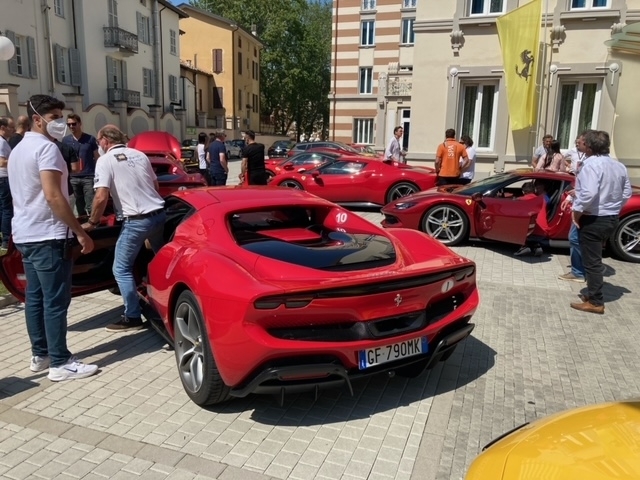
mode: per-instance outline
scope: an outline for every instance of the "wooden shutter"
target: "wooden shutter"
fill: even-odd
[[[147,43],[147,41],[143,34],[144,30],[144,26],[142,20],[142,15],[140,12],[136,12],[136,13],[137,35],[140,42]]]
[[[123,90],[128,88],[127,75],[127,66],[126,62],[122,60],[118,62],[121,64],[122,72],[122,86]]]
[[[67,83],[65,78],[64,66],[63,49],[59,44],[54,44],[54,54],[56,74],[56,81],[61,84]]]
[[[17,59],[15,54],[15,52],[13,56],[9,61],[9,73],[12,75],[18,75],[18,66]],[[16,40],[15,33],[12,31],[6,30],[6,35],[13,44],[16,45]],[[24,53],[23,55],[23,60],[24,58]]]
[[[106,57],[107,69],[107,88],[118,88],[117,82],[114,80],[116,75],[115,68],[115,63],[112,57]]]
[[[29,78],[37,78],[37,61],[35,45],[35,41],[33,37],[27,37],[26,41],[27,41],[28,64],[29,66]]]
[[[71,86],[82,86],[81,70],[81,66],[79,50],[74,48],[70,48],[69,52],[70,74]]]
[[[221,73],[223,70],[223,55],[222,49],[214,49],[213,52],[213,69],[214,73]]]

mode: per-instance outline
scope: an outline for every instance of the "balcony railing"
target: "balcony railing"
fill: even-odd
[[[403,0],[403,8],[416,8],[417,0]]]
[[[115,88],[108,88],[108,101],[109,105],[113,105],[114,102],[121,101],[127,102],[129,107],[140,107],[140,91],[134,91],[130,90]]]
[[[362,10],[375,10],[376,8],[376,0],[362,0]]]
[[[104,27],[104,47],[116,47],[134,53],[138,53],[138,39],[137,35],[117,27]]]

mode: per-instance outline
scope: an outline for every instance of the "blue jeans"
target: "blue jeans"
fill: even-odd
[[[49,355],[52,367],[58,367],[65,364],[71,356],[67,346],[66,338],[67,330],[67,313],[71,298],[72,260],[64,260],[65,240],[50,240],[48,241],[19,244],[15,245],[22,255],[27,284],[25,294],[25,314],[27,330],[32,346],[32,355],[43,357]]]
[[[166,215],[163,211],[158,214],[141,219],[124,219],[122,229],[116,244],[113,268],[113,273],[123,299],[125,308],[125,316],[129,318],[140,318],[141,314],[136,281],[133,273],[135,261],[146,239],[150,241],[154,254],[163,246],[163,233]]]
[[[581,251],[579,243],[579,230],[572,222],[568,238],[570,245],[570,253],[571,273],[576,277],[581,278],[585,278],[584,265],[583,267],[582,256]]]
[[[13,214],[13,209],[12,200],[8,178],[6,177],[0,177],[0,232],[2,235],[2,245],[7,246],[11,233],[11,225]]]
[[[211,172],[211,186],[225,186],[227,181],[228,174],[226,173],[217,173]]]

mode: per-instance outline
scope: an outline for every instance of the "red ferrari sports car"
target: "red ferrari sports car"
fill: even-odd
[[[271,159],[265,162],[265,166],[269,181],[275,176],[283,173],[295,171],[298,172],[302,169],[309,170],[329,162],[337,159],[340,155],[337,153],[310,153],[304,152],[289,158],[283,159],[281,158]]]
[[[160,186],[160,194],[164,197],[176,191],[191,188],[206,186],[206,181],[200,173],[187,173],[183,164],[180,160],[182,147],[176,138],[166,132],[156,131],[147,131],[134,136],[127,145],[143,152],[149,157]]]
[[[174,345],[179,376],[189,397],[200,406],[254,393],[274,393],[282,396],[287,391],[298,391],[347,384],[357,377],[388,371],[412,377],[450,356],[456,345],[470,334],[474,327],[470,320],[479,303],[474,264],[421,232],[404,229],[385,230],[334,204],[304,192],[282,189],[220,187],[182,191],[166,198],[165,244],[153,258],[148,251],[142,252],[136,263],[145,317]],[[73,296],[113,286],[112,268],[114,249],[120,226],[106,224],[91,232],[97,249],[86,256],[74,251]],[[8,252],[1,260],[0,277],[10,291],[20,299],[24,298],[25,280],[20,255],[11,244]]]
[[[273,186],[283,186],[307,191],[328,200],[350,207],[371,207],[380,206],[419,191],[432,188],[436,183],[436,176],[433,169],[425,167],[413,167],[403,164],[361,156],[359,157],[342,157],[311,170],[302,172],[286,172],[273,179],[268,185]]]
[[[563,211],[560,206],[567,190],[573,187],[575,179],[573,175],[547,172],[533,172],[529,169],[522,169],[492,176],[465,186],[450,186],[416,194],[388,204],[381,210],[385,217],[382,223],[384,227],[406,227],[420,230],[439,240],[446,245],[456,245],[470,237],[523,245],[528,234],[534,233],[543,236],[551,247],[568,247],[568,234],[571,223],[571,212]],[[625,261],[640,263],[640,187],[633,187],[633,194],[620,213],[620,224],[609,241],[609,245],[617,257]],[[543,205],[542,197],[524,197],[522,190],[523,184],[534,181],[543,182],[549,199],[547,204]],[[539,215],[543,207],[546,211],[544,215]]]

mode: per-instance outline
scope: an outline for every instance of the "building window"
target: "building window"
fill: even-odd
[[[241,48],[242,48],[242,39],[239,35],[238,40],[238,47]]]
[[[407,45],[413,45],[415,37],[414,36],[414,23],[415,19],[411,18],[407,18],[402,20],[402,32],[401,43]]]
[[[610,0],[571,0],[571,9],[574,10],[597,9],[603,9],[610,8]]]
[[[169,32],[170,36],[170,54],[175,55],[177,55],[177,33],[176,31],[171,29]]]
[[[173,75],[169,75],[169,98],[171,102],[178,102],[178,79],[177,77]]]
[[[222,49],[213,49],[212,52],[212,56],[213,72],[216,73],[221,73],[223,70],[223,53]]]
[[[499,14],[504,13],[505,1],[503,0],[471,0],[470,5],[470,15],[495,15]]]
[[[54,46],[54,53],[56,73],[56,81],[61,84],[65,85],[69,85],[71,83],[70,79],[70,75],[69,56],[68,49],[56,44]]]
[[[237,55],[238,73],[237,71],[238,75],[242,75],[243,71],[243,64],[242,53],[238,51]]]
[[[223,107],[223,87],[217,87],[213,89],[213,108],[216,109],[222,109]]]
[[[238,109],[240,112],[243,108],[242,95],[242,91],[240,88],[238,91]]]
[[[462,89],[461,110],[459,131],[460,135],[469,135],[474,141],[477,148],[487,150],[493,150],[497,112],[498,98],[498,86],[496,82],[490,83],[468,83],[464,85]]]
[[[64,18],[64,0],[54,0],[54,11],[55,15],[59,16]]]
[[[258,48],[254,47],[254,57],[257,57],[257,49]]]
[[[362,3],[362,10],[366,11],[367,10],[375,10],[376,8],[376,0],[363,0]]]
[[[561,149],[570,148],[578,135],[585,130],[597,128],[598,107],[600,102],[601,82],[592,80],[590,81],[582,81],[562,82],[560,89],[560,97],[559,108],[557,118],[557,138],[560,143]]]
[[[353,138],[354,143],[363,144],[373,144],[373,128],[374,120],[371,118],[367,119],[354,119]]]
[[[154,97],[155,91],[155,86],[154,71],[151,69],[143,68],[143,96],[148,97]]]
[[[415,9],[417,4],[417,0],[403,0],[403,8],[410,9]]]
[[[151,37],[150,18],[141,14],[140,12],[136,12],[137,22],[137,32],[138,40],[144,44],[151,45]]]
[[[108,26],[111,27],[118,27],[117,1],[115,0],[108,0]]]
[[[20,77],[37,78],[37,62],[35,50],[35,41],[33,37],[28,37],[17,35],[12,31],[6,29],[5,34],[14,45],[15,49],[14,55],[8,62],[9,74]]]
[[[359,75],[359,94],[372,94],[372,67],[366,67],[364,68],[360,68]]]
[[[371,46],[375,45],[375,21],[373,20],[361,21],[361,46]]]
[[[107,65],[107,88],[116,89],[127,89],[127,77],[126,62],[110,57],[106,57]]]

